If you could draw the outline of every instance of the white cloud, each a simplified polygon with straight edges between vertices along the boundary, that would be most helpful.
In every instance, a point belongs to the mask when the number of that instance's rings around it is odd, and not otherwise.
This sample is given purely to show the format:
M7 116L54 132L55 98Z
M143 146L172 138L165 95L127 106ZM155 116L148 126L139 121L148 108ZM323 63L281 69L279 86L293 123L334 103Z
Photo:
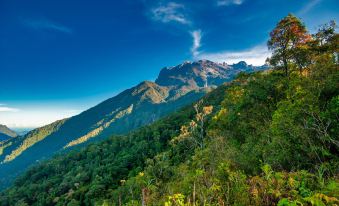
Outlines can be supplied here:
M303 15L307 13L312 9L323 0L312 0L308 2L302 9L298 11L298 15Z
M4 106L4 104L0 104L0 112L15 112L19 111L19 109L10 107Z
M191 50L193 58L194 57L198 56L200 52L197 50L200 48L201 44L201 36L202 38L201 30L196 30L191 32L191 35L193 39L193 44Z
M237 5L241 5L243 2L243 0L218 0L217 3L218 6L222 6Z
M268 50L266 46L262 45L260 45L255 47L241 51L225 51L213 53L201 53L197 56L194 58L199 59L206 59L217 62L225 62L229 64L232 64L237 63L240 61L245 61L249 64L252 64L257 66L262 65L265 63L266 58L270 56L271 54Z
M65 26L45 19L34 20L30 19L28 20L24 20L23 23L28 27L39 30L51 30L59 32L66 33L70 34L74 32L69 28Z
M161 5L158 7L154 8L151 10L153 19L159 21L166 23L171 22L176 22L182 24L190 24L190 22L186 17L183 12L185 8L186 7L182 4L177 3L173 2L170 2L165 5Z

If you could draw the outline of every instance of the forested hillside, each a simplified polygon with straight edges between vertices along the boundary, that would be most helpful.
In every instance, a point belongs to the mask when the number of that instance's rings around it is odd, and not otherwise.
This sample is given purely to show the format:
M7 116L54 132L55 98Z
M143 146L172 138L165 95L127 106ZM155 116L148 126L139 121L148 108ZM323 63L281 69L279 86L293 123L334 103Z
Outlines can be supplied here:
M273 69L250 74L242 73L232 82L219 87L194 104L149 125L127 135L113 136L108 140L88 146L80 151L74 151L66 155L60 155L49 161L43 162L33 168L16 180L15 185L0 194L0 205L164 205L168 206L215 205L274 205L285 206L308 205L339 205L339 69L338 64L339 36L335 31L336 25L332 22L321 27L317 33L310 35L298 18L289 15L280 21L271 33L268 45L273 55L268 61Z

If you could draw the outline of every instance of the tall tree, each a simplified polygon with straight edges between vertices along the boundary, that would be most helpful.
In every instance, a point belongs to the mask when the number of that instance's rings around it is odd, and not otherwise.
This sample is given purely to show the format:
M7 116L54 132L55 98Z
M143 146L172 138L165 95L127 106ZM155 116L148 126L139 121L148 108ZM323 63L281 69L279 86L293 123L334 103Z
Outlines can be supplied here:
M299 60L305 58L305 52L299 52L305 50L301 48L304 48L311 39L311 37L308 33L304 25L298 18L291 14L290 14L282 19L273 30L270 34L270 39L268 42L268 47L273 53L270 59L270 63L278 68L283 68L287 77L289 73L289 64L294 63L300 68L305 65L298 64Z
M320 27L317 33L313 35L314 43L313 48L315 51L317 55L326 54L333 56L335 62L338 64L339 41L339 36L337 32L336 34L336 30L338 27L335 22L336 21L331 21L327 24L325 24Z

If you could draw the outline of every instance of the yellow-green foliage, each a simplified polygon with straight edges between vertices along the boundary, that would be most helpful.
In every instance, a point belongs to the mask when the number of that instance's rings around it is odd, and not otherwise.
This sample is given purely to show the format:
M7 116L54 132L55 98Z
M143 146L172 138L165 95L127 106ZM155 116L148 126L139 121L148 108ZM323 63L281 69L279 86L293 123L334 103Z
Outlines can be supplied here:
M49 135L58 129L66 120L65 118L64 120L60 120L55 122L51 124L34 130L28 133L22 143L14 150L8 155L7 154L3 162L5 163L13 160L23 152L38 142L41 141Z
M0 148L0 157L3 153L4 149L12 145L12 144L11 140L10 142L7 142L1 143Z
M118 110L113 113L113 118L106 122L105 122L102 120L95 125L98 126L98 127L92 130L85 135L82 136L70 142L65 146L63 147L66 148L71 147L85 142L94 137L100 134L103 130L107 128L114 122L118 119L119 119L133 112L133 104L128 107L128 108L118 111Z

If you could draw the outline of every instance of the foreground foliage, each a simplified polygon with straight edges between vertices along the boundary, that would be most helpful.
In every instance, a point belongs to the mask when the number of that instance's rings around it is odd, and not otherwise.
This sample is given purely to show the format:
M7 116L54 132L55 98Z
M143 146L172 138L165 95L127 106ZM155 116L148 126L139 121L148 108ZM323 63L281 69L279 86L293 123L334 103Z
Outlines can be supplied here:
M309 205L339 205L339 79L338 56L338 35L334 33L333 24L324 27L308 41L300 41L297 48L292 47L287 51L292 53L301 47L306 48L305 53L310 61L307 66L299 67L294 55L289 56L281 71L278 64L273 70L251 74L241 73L232 83L219 87L193 106L188 107L157 122L125 136L115 136L106 141L66 155L60 155L31 169L23 176L17 180L14 186L0 195L0 205L156 205L179 206L202 205L275 205L284 206ZM299 20L291 17L294 23ZM301 26L302 33L307 31Z

